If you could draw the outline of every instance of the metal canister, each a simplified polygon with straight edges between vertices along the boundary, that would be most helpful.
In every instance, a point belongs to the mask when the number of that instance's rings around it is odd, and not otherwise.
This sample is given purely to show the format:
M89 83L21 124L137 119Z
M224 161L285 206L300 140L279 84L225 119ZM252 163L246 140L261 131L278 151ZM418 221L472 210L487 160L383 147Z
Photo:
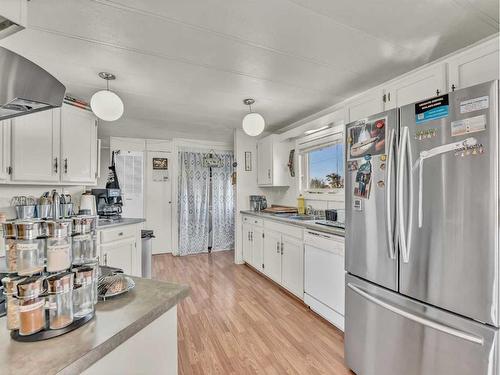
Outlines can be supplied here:
M3 237L6 238L15 238L16 234L16 230L15 223L14 221L10 221L8 222L2 223L3 233Z
M95 232L97 227L98 217L90 215L80 215L72 218L73 222L73 234L87 234Z
M72 235L73 229L73 221L71 220L55 220L53 221L47 221L48 236L51 237L69 237Z
M44 236L43 229L43 224L39 221L16 221L15 224L15 235L17 239L25 240L29 240L39 238Z

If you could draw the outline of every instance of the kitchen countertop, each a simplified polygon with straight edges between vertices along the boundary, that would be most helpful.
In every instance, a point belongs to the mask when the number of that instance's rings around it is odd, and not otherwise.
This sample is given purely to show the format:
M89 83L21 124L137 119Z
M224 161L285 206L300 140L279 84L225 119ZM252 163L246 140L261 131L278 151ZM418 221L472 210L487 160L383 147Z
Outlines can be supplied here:
M288 224L297 226L325 233L337 235L341 236L345 236L345 229L327 226L314 223L320 220L298 220L287 218L288 217L278 216L273 214L248 210L243 210L239 213L257 217L281 222Z
M124 295L96 304L96 315L93 320L78 329L59 337L44 341L31 343L16 342L10 338L10 332L6 328L6 317L0 318L0 369L1 374L17 375L38 373L43 374L78 374L103 357L177 304L189 294L189 286L132 277L136 284L135 288Z
M112 221L108 221L105 219L99 219L97 226L97 229L103 229L117 226L138 224L144 222L147 220L140 218L123 218L116 220Z

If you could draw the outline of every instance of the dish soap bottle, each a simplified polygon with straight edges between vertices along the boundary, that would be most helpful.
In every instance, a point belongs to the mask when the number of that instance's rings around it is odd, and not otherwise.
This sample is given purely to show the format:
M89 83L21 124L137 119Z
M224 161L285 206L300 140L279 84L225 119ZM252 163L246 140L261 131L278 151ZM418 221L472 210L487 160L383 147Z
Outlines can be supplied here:
M305 200L301 193L297 199L297 204L298 214L305 214Z

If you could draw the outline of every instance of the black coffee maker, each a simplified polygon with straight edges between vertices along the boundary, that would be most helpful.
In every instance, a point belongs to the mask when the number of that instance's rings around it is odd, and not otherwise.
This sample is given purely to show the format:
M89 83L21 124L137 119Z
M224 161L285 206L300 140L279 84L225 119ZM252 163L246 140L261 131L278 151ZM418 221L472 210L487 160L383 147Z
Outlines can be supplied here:
M123 204L120 189L114 189L107 188L103 189L92 189L91 192L96 198L97 210L99 217L104 218L112 219L116 219L121 218L122 208Z
M91 193L96 197L97 211L100 218L117 219L121 218L123 202L122 201L121 192L115 165L115 150L112 153L112 159L111 166L109 166L109 174L105 189L92 189Z

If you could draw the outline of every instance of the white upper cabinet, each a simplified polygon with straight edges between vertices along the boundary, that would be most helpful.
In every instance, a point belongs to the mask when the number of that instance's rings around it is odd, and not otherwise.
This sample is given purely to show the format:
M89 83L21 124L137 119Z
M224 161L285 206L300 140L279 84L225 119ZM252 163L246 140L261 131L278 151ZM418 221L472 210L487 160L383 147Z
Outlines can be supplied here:
M385 106L385 110L403 106L409 104L432 97L443 94L447 92L446 77L446 64L439 63L402 78L386 86L384 98Z
M288 169L288 155L286 152L284 144L279 141L279 136L274 134L258 140L257 147L257 181L259 186L289 186Z
M448 62L449 91L467 87L492 80L500 79L500 75L499 68L500 64L499 53L499 39L497 37L463 52L451 58Z
M0 154L0 182L4 182L10 180L10 120L0 121L0 147L1 145Z
M48 110L14 118L12 119L11 136L12 181L17 182L59 182L61 165L60 154L60 109Z
M272 185L273 161L273 137L269 136L258 141L257 145L258 183L260 185Z
M346 103L346 122L352 122L384 111L384 101L383 103L384 90L378 88L369 91L361 95Z
M63 106L61 109L61 181L71 183L85 183L90 184L95 183L97 175L97 121L92 113L69 106Z
M97 127L96 119L90 112L64 105L63 107L22 116L11 119L10 136L4 129L2 137L4 142L10 143L10 159L11 175L9 182L16 184L57 184L61 185L80 184L92 185L96 183L98 166ZM7 162L6 157L2 156L2 163ZM7 153L3 149L2 154Z

